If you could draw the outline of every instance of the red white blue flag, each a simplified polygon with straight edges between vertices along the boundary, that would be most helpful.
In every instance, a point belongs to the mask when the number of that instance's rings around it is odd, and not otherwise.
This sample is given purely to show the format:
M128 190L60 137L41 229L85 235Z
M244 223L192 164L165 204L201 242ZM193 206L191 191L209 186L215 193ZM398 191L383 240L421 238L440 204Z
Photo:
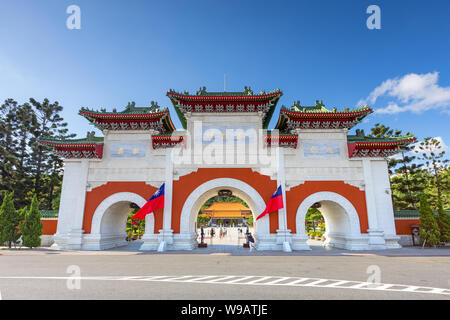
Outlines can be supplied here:
M157 190L141 209L134 215L131 217L132 221L133 224L137 225L139 224L132 220L135 219L144 220L146 215L155 211L158 209L164 208L164 190L165 184L163 183L161 187Z
M267 204L266 208L263 213L262 213L255 219L257 220L261 218L267 214L268 213L276 211L282 208L283 208L283 202L281 184L277 189L276 191L269 200Z

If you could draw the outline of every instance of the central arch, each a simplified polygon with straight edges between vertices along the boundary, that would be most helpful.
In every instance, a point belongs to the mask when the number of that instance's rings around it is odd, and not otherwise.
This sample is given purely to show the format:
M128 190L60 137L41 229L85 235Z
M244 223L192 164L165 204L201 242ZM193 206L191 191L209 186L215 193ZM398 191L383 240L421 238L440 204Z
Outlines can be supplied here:
M303 239L306 244L307 236L305 230L305 219L309 208L316 203L320 203L321 207L320 211L324 217L326 228L325 236L326 240L324 244L333 247L353 250L364 249L364 241L360 229L360 223L358 214L355 208L351 202L340 194L332 192L317 192L305 198L298 208L296 215L296 239Z
M187 198L182 208L180 219L180 237L187 240L191 243L186 244L185 249L192 249L195 245L195 222L199 210L204 202L213 196L222 188L227 188L231 190L233 194L245 201L249 206L253 214L256 231L255 236L256 241L255 245L258 247L260 240L269 234L269 219L268 215L256 221L257 214L264 211L266 205L260 194L250 185L240 180L231 178L218 178L206 182L197 187Z

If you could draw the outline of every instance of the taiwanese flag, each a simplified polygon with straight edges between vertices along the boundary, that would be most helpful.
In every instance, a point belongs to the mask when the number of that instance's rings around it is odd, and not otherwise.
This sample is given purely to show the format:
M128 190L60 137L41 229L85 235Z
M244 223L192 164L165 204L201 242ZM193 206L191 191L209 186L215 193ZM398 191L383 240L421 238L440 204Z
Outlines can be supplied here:
M137 225L139 224L132 220L135 219L144 220L146 215L155 211L158 209L164 208L164 188L165 184L163 183L162 185L157 191L136 214L131 217L132 221L133 224Z
M270 199L267 204L266 208L263 213L262 213L255 219L257 220L261 218L267 214L275 211L279 209L283 208L283 202L281 185L280 185Z

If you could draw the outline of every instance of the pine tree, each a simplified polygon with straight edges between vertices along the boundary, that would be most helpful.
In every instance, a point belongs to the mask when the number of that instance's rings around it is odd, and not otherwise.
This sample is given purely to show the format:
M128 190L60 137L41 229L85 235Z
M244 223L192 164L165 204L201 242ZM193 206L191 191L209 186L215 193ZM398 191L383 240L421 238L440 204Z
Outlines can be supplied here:
M18 162L15 156L16 146L14 139L14 132L16 125L16 113L18 106L17 102L12 99L7 99L0 107L0 190L14 191L15 173L15 168Z
M30 150L31 146L30 143L32 136L32 134L36 124L36 117L31 105L26 103L17 107L15 119L16 119L14 134L14 142L16 146L15 155L17 159L17 163L15 173L15 180L13 188L15 192L15 202L18 207L23 207L30 204L33 186L33 180L30 174Z
M439 228L437 223L433 212L428 202L425 194L423 194L420 199L419 215L420 219L420 238L423 244L429 246L433 246L439 244L440 236Z
M39 144L38 140L44 138L51 138L62 139L74 137L76 135L68 133L67 124L60 115L63 108L57 101L50 103L49 99L44 99L42 103L30 97L30 103L34 110L36 122L33 131L33 136L30 140L31 151L30 160L30 167L34 181L34 190L36 195L43 199L43 207L46 209L51 209L53 200L55 196L55 191L62 181L61 176L63 161L53 154L51 148L47 146Z
M418 150L414 151L417 153L421 153L421 157L418 159L426 161L426 165L433 176L434 184L437 191L437 203L434 203L437 207L438 203L443 201L443 190L445 193L445 186L443 185L442 176L446 170L448 170L447 164L449 160L445 158L445 151L442 147L439 140L435 138L427 137L418 146Z
M394 209L398 210L409 209L416 209L420 194L425 190L425 182L421 173L421 164L412 163L417 157L407 155L413 151L414 146L404 146L400 151L399 156L391 157L388 160L388 170L389 170L392 193L392 197ZM403 136L401 130L394 130L387 126L376 123L374 127L371 130L370 136L386 138ZM412 138L415 136L408 132L405 136Z
M449 243L450 241L450 216L444 209L441 202L439 202L438 205L438 212L437 223L439 228L440 234L440 242L445 243Z
M19 229L20 219L20 215L16 211L14 207L13 198L13 193L7 193L4 197L3 202L0 208L0 243L8 242L8 247L11 248L12 244L16 245L19 239L21 234Z
M43 224L40 220L41 216L39 210L39 204L36 195L34 195L31 204L30 209L27 215L23 224L22 235L22 241L24 246L31 248L40 246L41 242L40 236L42 235Z

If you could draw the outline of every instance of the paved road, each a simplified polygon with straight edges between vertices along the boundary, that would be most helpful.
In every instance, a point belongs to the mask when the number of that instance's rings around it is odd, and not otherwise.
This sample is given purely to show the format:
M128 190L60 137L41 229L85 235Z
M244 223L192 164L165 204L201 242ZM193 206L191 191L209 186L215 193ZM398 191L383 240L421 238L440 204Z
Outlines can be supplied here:
M2 299L252 299L446 299L450 299L450 249L433 250L405 249L376 252L352 252L340 250L323 251L319 249L301 254L289 255L281 253L237 251L229 252L213 252L211 247L209 253L198 251L191 253L170 252L166 254L143 253L121 249L98 252L38 250L0 250L0 291ZM67 267L75 265L69 272L80 269L81 289L76 289L77 279L71 278L76 274L67 272ZM378 269L381 278L373 278ZM374 285L369 277L382 284Z

